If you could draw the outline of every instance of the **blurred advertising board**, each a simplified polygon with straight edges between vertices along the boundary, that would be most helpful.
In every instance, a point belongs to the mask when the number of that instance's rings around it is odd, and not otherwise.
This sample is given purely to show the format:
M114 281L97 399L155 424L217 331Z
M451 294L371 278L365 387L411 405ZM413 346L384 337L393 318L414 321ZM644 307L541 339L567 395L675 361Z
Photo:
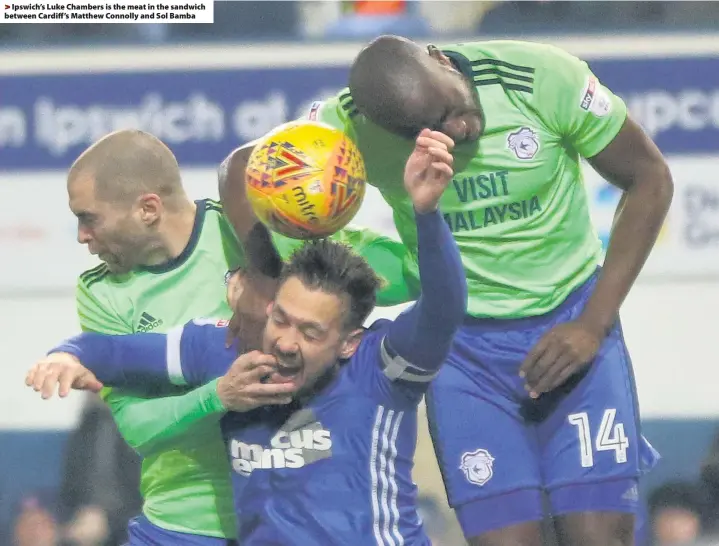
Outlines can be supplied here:
M0 268L0 292L23 288L71 289L77 272L91 263L74 240L73 218L65 209L64 172L86 146L109 131L130 126L148 130L164 140L176 154L181 164L208 185L197 184L195 195L215 195L214 169L232 148L260 136L278 124L307 112L312 102L336 92L345 85L349 63L360 47L356 44L326 45L271 45L167 48L57 52L9 53L0 69L0 194L4 214L0 215L0 253L15 257L10 268ZM643 275L649 277L719 274L719 219L719 183L712 178L719 162L719 40L702 37L659 38L552 41L585 59L603 82L626 100L631 112L670 159L677 186L670 218ZM619 193L588 169L588 189L598 233L606 241ZM372 200L363 210L363 222L386 212ZM63 262L62 267L48 267L45 258ZM12 204L34 204L24 209Z

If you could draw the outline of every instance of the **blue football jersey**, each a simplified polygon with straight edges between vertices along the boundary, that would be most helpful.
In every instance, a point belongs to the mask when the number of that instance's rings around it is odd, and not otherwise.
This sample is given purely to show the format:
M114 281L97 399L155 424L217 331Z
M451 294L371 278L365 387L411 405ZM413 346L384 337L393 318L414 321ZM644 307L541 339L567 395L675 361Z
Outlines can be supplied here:
M295 544L306 546L349 545L429 545L416 509L417 491L411 477L417 432L417 406L434 373L401 365L384 350L382 341L391 322L382 320L374 323L366 332L356 354L342 365L337 373L320 392L304 405L271 406L244 413L229 413L220 421L231 464L240 540L245 545L280 545ZM217 321L201 319L167 334L167 372L176 384L200 385L224 374L237 356L237 348L224 348L225 327L214 327Z
M457 246L439 211L416 214L422 295L414 305L394 321L380 320L367 329L357 351L303 403L263 408L244 413L227 413L220 422L231 465L240 541L244 546L324 546L335 545L422 546L430 544L416 510L416 491L411 474L416 443L418 403L446 357L455 334L465 316L467 301L466 280ZM200 319L165 334L148 333L122 336L83 333L51 351L73 353L100 381L111 386L148 386L152 381L189 386L204 385L225 374L237 357L238 347L225 347L226 321Z

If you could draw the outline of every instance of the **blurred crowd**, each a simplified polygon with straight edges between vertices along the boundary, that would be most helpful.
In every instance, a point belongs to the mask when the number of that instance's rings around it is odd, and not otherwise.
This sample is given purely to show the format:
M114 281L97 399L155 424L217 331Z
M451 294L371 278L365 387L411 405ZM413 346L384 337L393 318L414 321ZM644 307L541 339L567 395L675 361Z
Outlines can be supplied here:
M15 507L10 532L13 538L0 543L15 546L118 546L125 543L127 522L141 511L142 501L139 490L140 458L125 442L120 435L108 407L95 394L88 394L78 426L69 436L66 444L62 480L59 489L28 492Z
M696 481L671 481L656 488L649 494L648 505L654 540L654 546L719 546L719 435L718 433L702 464Z
M0 24L0 44L9 47L23 47L54 44L117 43L182 43L190 41L275 41L364 39L384 32L414 37L483 35L490 37L541 34L600 34L608 31L657 32L716 30L719 25L719 2L669 2L657 1L645 2L567 1L545 0L536 1L446 0L289 0L285 1L215 1L215 24L26 24L20 25Z

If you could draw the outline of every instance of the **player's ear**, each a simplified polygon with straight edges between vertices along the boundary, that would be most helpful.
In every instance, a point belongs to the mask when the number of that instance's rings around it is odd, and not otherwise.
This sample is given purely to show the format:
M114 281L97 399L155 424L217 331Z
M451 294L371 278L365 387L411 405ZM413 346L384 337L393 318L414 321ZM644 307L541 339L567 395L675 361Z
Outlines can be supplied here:
M348 334L344 341L340 350L340 359L348 359L352 357L358 349L364 330L362 329L356 329Z
M447 66L451 67L452 65L451 60L444 54L433 44L429 44L427 47L428 52L430 56L441 64Z
M266 314L268 318L271 314L274 306L274 302L269 302L266 309Z
M148 193L140 196L137 201L140 218L146 225L154 224L160 217L164 208L162 201L158 195L153 193Z

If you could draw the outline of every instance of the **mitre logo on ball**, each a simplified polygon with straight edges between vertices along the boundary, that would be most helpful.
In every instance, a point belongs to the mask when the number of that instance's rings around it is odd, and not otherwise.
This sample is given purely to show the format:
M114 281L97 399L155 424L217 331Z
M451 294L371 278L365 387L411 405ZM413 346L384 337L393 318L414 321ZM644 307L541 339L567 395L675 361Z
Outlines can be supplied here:
M366 174L363 159L355 144L340 130L319 122L303 120L285 124L269 134L256 146L250 157L246 171L247 195L255 213L261 221L273 230L295 239L309 239L329 236L345 226L358 211L364 198Z

